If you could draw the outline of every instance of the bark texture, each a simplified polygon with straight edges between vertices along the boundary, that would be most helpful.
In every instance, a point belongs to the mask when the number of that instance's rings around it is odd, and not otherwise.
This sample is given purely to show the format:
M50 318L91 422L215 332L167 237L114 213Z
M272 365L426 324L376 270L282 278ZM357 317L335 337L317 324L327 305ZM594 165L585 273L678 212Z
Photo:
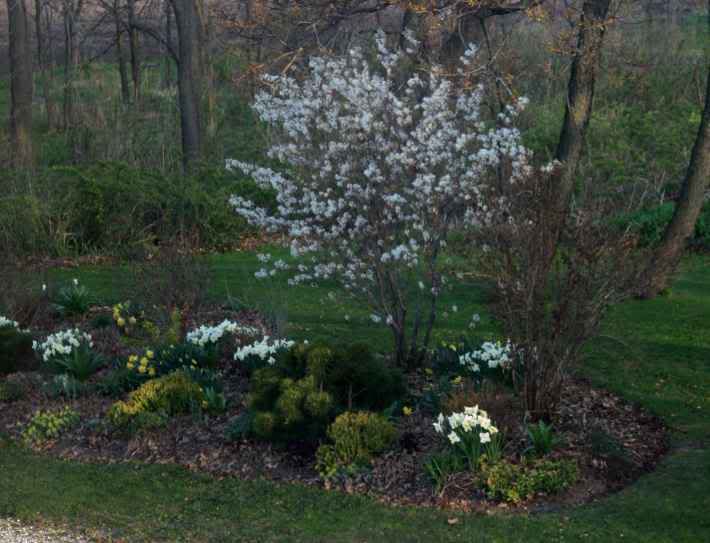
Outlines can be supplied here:
M33 159L32 139L31 135L32 121L33 79L33 57L31 49L30 38L29 18L25 0L7 0L9 29L9 49L11 80L11 104L10 123L13 154L13 162L16 167L26 167L31 166Z

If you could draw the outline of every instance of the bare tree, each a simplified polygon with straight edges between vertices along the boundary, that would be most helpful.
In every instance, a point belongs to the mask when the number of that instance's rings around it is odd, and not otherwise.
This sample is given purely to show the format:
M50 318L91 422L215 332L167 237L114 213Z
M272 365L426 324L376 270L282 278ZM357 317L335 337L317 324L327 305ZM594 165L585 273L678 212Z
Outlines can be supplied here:
M708 53L708 70L704 112L678 202L673 217L666 230L663 238L655 253L646 275L643 296L649 298L655 297L668 286L669 279L677 267L688 240L693 234L704 201L705 193L710 183L710 53ZM708 0L708 25L710 29L710 0Z
M9 31L9 50L11 77L11 134L13 149L13 162L18 167L31 165L33 160L32 139L31 133L32 125L33 75L32 55L30 41L29 18L25 0L7 0Z
M62 11L65 44L64 51L64 103L63 107L64 125L69 134L73 160L78 163L82 154L80 141L77 133L76 94L75 84L80 61L80 55L78 33L78 21L84 5L84 0L63 0Z
M54 128L58 123L56 119L56 106L51 92L50 92L52 81L51 58L50 35L52 19L51 11L46 1L40 0L35 0L35 29L37 45L37 62L40 72L40 82L47 115L47 123L50 130Z
M140 101L141 77L141 67L139 45L139 34L136 25L136 11L135 0L127 0L128 18L128 29L130 53L131 70L133 85L133 99L136 104Z

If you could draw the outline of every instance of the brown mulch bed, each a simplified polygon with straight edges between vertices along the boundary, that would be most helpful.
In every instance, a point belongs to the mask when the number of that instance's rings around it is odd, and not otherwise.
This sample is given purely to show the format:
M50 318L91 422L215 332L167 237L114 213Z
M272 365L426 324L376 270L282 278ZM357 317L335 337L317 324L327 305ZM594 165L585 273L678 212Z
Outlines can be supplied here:
M177 465L219 477L234 476L245 479L259 478L317 486L324 486L314 467L314 447L296 444L287 448L245 439L230 441L226 436L231 421L246 410L247 379L226 365L223 374L229 409L224 415L207 418L187 416L172 419L167 427L129 437L108 433L100 421L115 399L92 395L73 401L48 398L41 386L48 378L37 373L16 374L8 378L23 382L28 393L21 401L2 405L0 412L0 431L19 439L24 426L37 410L58 408L68 403L81 414L81 425L56 442L49 443L41 449L49 455L86 462L116 463L130 461ZM517 508L524 511L540 511L587 502L623 488L654 467L667 448L666 430L658 418L606 391L594 388L582 378L567 382L553 425L562 441L553 456L576 459L581 478L574 487L555 497L540 497ZM510 511L516 508L487 501L470 475L462 474L450 480L441 493L436 493L423 467L427 457L441 447L441 438L432 430L433 415L417 409L412 414L398 418L399 441L391 450L375 460L369 472L331 483L327 488L368 495L388 504L426 506L492 512L498 510ZM504 427L510 447L518 451L524 449L525 433L520 414L512 401L504 405L508 415L501 414L502 404L488 409L494 420ZM125 359L132 351L113 328L92 332L97 348L107 356ZM227 317L250 325L260 325L256 313L226 311L214 308L188 318L188 324L220 321ZM411 378L410 388L421 391L429 381L426 375L417 375Z

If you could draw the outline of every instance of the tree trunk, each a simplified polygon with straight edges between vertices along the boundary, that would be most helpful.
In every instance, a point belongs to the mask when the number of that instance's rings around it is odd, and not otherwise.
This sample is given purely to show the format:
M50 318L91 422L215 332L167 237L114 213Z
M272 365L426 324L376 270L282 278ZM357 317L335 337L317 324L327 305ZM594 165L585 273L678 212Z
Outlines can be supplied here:
M170 54L170 46L173 41L173 26L172 22L173 12L171 5L170 0L165 0L165 38L166 44L164 54L165 58L162 82L162 87L167 89L173 86L173 75L172 58Z
M37 59L40 72L40 77L43 97L45 102L48 129L52 130L57 124L55 117L55 106L51 91L51 72L49 68L50 63L48 57L48 53L52 50L48 46L42 19L46 9L46 4L41 0L35 0L35 28L37 43ZM49 21L47 21L47 35L49 32Z
M30 43L29 18L24 0L7 0L9 29L9 49L11 80L11 137L13 149L13 162L16 167L27 167L31 166L33 159L31 130L32 126L33 76L32 54Z
M201 108L202 78L201 59L202 23L200 19L200 11L195 3L199 0L171 0L174 10L179 42L178 54L179 58L178 67L178 84L183 160L183 165L185 172L192 171L201 157L202 137L202 119Z
M135 25L135 0L127 0L128 14L128 24L131 68L133 84L133 99L136 104L140 102L141 76L140 56L139 47L139 38L138 31Z
M572 64L568 89L568 94L563 125L555 157L562 165L561 171L558 177L560 210L560 216L565 216L574 188L576 175L583 151L587 129L591 118L597 73L599 68L601 54L611 0L584 0L579 26L577 47Z
M653 298L668 287L669 280L677 267L688 240L692 236L704 202L704 196L710 182L710 54L708 54L708 75L704 111L699 131L693 149L689 166L684 180L682 190L673 217L666 230L660 244L656 249L646 274L646 280L642 297ZM710 0L708 0L708 25L710 28Z
M118 66L121 88L122 103L125 105L130 103L131 96L128 79L127 65L123 48L123 35L118 0L114 4L114 17L116 37L116 43Z

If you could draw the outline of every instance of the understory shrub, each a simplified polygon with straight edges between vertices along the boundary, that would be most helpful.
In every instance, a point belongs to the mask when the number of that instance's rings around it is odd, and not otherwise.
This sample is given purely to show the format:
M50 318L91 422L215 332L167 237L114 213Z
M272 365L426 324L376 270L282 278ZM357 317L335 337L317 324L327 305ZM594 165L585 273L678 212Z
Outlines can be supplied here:
M628 227L639 236L639 244L644 247L652 247L658 244L662 239L668 225L673 217L675 205L672 201L657 206L641 210L633 214L621 217L618 221L619 227ZM696 223L694 232L689 241L691 247L710 249L710 202L707 202L703 207Z
M367 466L374 456L386 450L393 442L397 434L395 426L383 416L372 412L347 412L338 416L328 429L326 433L332 444L322 444L317 451L317 468L323 479L329 479L336 475L340 470L350 471Z
M44 168L34 172L31 178L8 171L0 172L0 184L9 189L0 201L0 253L4 254L64 256L87 252L105 252L137 255L173 241L189 232L200 247L213 250L227 250L239 243L241 235L250 235L253 231L242 218L235 215L229 203L230 196L237 193L255 199L266 207L273 206L273 195L248 179L223 170L206 170L191 176L171 175L114 162L100 162L81 166Z
M23 432L22 438L26 445L39 445L46 441L58 439L62 434L76 425L80 419L79 414L68 406L58 411L38 411L33 417Z
M23 398L25 394L25 390L23 386L18 383L7 381L3 381L5 382L0 382L0 403L4 402L9 403L19 400Z
M635 294L641 283L640 279L648 261L648 253L638 248L634 234L610 224L608 218L617 215L619 202L587 185L584 193L577 195L569 213L561 213L555 181L557 166L553 164L514 184L501 183L489 189L489 197L499 203L480 230L481 240L488 248L479 258L481 269L496 281L496 295L493 310L511 343L511 375L512 381L533 421L549 418L559 401L564 381L569 371L581 362L584 345L597 334L602 319L613 305Z
M516 504L532 498L538 494L553 495L571 486L577 481L579 474L576 462L570 459L554 460L544 460L524 461L518 465L505 460L494 462L483 462L481 466L481 479L488 495L491 498Z
M185 373L177 371L168 375L148 381L134 391L130 393L126 401L118 401L108 410L107 419L112 425L120 429L134 429L159 425L166 421L168 417L176 415L189 413L200 409L205 398L202 388L191 380Z

